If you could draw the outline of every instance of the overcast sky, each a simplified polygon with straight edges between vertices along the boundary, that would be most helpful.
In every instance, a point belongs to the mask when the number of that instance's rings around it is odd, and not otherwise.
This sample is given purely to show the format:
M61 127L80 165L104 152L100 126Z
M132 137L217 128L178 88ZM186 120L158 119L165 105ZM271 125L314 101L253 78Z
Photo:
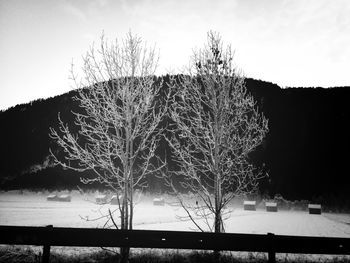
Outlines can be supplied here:
M98 0L94 1L82 0L0 0L0 110L17 104L61 94L70 90L68 75L72 59L78 64L81 56L95 40L97 42L103 30L108 38L122 38L130 30L140 36L150 44L155 44L160 50L160 61L159 74L165 73L169 70L175 72L188 62L193 48L200 47L204 44L207 31L211 29L220 32L225 43L231 44L235 51L236 65L244 71L245 76L272 82L282 86L350 86L350 1L346 0L178 0Z

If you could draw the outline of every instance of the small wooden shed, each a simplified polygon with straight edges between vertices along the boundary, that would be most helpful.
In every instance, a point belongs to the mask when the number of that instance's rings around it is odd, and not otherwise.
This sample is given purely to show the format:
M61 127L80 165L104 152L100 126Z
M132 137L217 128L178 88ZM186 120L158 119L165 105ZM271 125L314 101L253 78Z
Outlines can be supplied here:
M256 201L244 201L244 210L255 211L256 209Z
M276 212L278 211L278 207L276 202L267 202L265 203L266 209L266 211L269 212Z
M321 214L321 205L319 204L309 204L308 206L309 214Z

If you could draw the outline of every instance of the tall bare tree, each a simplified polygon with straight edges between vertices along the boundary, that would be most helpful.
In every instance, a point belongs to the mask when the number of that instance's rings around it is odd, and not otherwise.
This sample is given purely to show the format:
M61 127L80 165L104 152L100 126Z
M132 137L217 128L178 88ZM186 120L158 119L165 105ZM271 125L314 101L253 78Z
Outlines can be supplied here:
M122 41L109 42L102 36L99 48L91 47L83 58L82 77L79 81L72 66L71 76L78 95L74 98L79 104L81 111L73 113L75 118L75 124L78 128L78 134L73 134L70 127L59 118L59 131L51 128L50 135L64 152L64 158L58 158L56 154L52 153L55 162L67 168L82 172L89 170L94 172L95 177L90 179L84 178L84 182L88 183L98 181L122 196L119 203L119 213L115 215L109 211L109 220L118 228L131 230L133 226L134 206L133 194L136 187L145 183L144 179L146 174L155 172L162 167L152 165L159 139L159 135L162 131L158 126L166 111L166 107L161 107L157 104L160 100L156 99L160 92L161 85L156 85L154 74L157 66L158 56L154 48L143 46L141 39L129 33ZM120 252L126 261L129 250L125 249ZM120 224L113 219L120 216Z
M219 34L209 31L206 47L194 52L188 72L171 81L171 86L175 93L169 110L170 116L174 123L172 127L171 137L166 138L172 149L172 153L178 168L163 175L185 210L188 218L202 231L223 232L224 228L223 220L228 203L237 195L248 193L256 189L261 174L249 162L249 155L262 141L268 131L268 120L260 113L252 96L247 93L244 79L233 64L233 53L230 46L224 48ZM190 200L181 194L185 190L194 194L195 199ZM181 180L180 184L175 182Z

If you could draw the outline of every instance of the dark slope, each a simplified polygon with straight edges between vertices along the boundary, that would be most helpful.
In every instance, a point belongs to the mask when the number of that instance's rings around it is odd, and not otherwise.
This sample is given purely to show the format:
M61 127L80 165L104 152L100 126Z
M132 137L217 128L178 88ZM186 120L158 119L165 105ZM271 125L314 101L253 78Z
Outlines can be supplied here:
M350 117L350 108L348 104L350 97L350 87L342 87L325 89L319 88L296 88L282 89L274 84L247 78L246 82L248 90L254 95L260 109L269 120L270 131L264 143L252 156L252 160L258 165L265 163L264 169L269 171L270 177L261 182L261 191L272 194L279 193L290 199L310 199L317 196L321 196L349 200L350 179L347 162L348 152L350 144L348 124ZM0 134L1 145L0 150L0 188L4 189L25 187L34 188L74 188L79 182L79 177L73 172L50 166L47 160L49 153L48 148L57 149L48 136L50 126L57 127L57 115L59 111L63 120L68 123L72 122L71 110L77 111L78 107L72 99L74 92L70 92L50 99L36 101L29 104L19 105L0 113L0 121L1 125ZM150 188L158 191L162 185L154 178L150 178Z

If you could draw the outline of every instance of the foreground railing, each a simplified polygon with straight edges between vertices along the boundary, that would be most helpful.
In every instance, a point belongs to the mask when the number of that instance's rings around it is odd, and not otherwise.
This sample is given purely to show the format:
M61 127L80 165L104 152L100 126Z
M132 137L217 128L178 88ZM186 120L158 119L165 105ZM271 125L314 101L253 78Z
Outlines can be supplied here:
M210 250L233 251L264 252L268 253L269 262L275 262L275 253L282 253L311 254L327 254L350 255L350 238L311 237L301 236L289 236L275 235L270 233L266 235L260 234L242 234L222 233L218 234L198 232L168 231L134 230L95 229L83 228L65 228L48 226L44 227L0 226L0 244L29 245L43 246L43 258L42 262L49 262L50 252L50 246L104 247L156 248Z

